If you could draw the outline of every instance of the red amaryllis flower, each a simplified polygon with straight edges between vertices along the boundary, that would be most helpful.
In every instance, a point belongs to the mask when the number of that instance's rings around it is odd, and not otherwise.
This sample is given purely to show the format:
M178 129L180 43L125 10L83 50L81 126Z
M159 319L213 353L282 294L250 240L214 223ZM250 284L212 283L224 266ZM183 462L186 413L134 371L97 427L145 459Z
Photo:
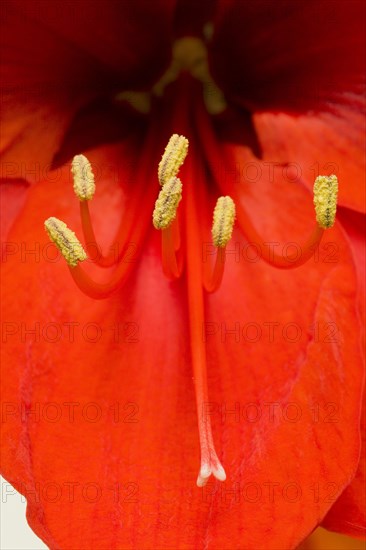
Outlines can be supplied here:
M8 230L3 249L3 474L28 500L28 520L35 531L51 548L293 548L325 518L328 527L361 536L364 528L360 498L360 409L363 375L360 339L358 240L363 200L362 150L363 2L203 2L198 10L191 2L19 2L3 2L3 173L8 200L4 217ZM189 152L179 172L184 195L172 230L155 231L151 218L159 188L157 170L162 153L172 133L189 139ZM221 286L212 294L211 261L216 252L210 237L213 207L219 195L233 198L238 219L226 253L217 252L218 260L227 257ZM317 175L338 175L341 218L318 245L320 230L305 244L315 225L311 189ZM87 294L78 289L61 257L44 232L43 221L53 216L64 221L80 238L84 229L90 261L70 269ZM81 152L92 162L97 187L89 212L82 205L82 223L72 187L70 161ZM61 248L69 245L60 231ZM352 504L352 518L344 508Z

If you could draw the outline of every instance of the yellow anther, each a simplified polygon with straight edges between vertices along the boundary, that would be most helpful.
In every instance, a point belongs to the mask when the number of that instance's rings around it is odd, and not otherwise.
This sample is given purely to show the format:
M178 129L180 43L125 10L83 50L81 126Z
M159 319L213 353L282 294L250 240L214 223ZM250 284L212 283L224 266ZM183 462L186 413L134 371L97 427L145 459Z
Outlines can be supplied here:
M56 245L65 259L69 266L75 267L77 263L85 260L87 256L81 244L77 238L74 232L71 231L64 222L54 217L49 217L44 223L46 231L49 237Z
M338 180L336 175L329 176L318 176L315 181L313 190L314 196L314 202L317 222L321 228L326 229L332 227L335 221L337 204Z
M84 155L80 154L73 157L71 172L73 173L74 185L74 190L76 194L80 201L87 201L92 199L95 192L95 187L94 176L91 165L87 158Z
M153 224L156 229L165 229L170 225L175 218L178 205L182 197L182 184L179 178L173 177L165 183L160 192L157 200L155 204L155 208L153 214Z
M236 211L234 202L230 196L223 196L218 199L214 210L213 217L212 234L213 242L216 247L225 247L231 238L234 224Z
M158 176L160 184L163 185L167 183L172 177L176 176L187 155L189 142L188 139L183 136L177 134L173 134L170 139L166 147L158 168Z

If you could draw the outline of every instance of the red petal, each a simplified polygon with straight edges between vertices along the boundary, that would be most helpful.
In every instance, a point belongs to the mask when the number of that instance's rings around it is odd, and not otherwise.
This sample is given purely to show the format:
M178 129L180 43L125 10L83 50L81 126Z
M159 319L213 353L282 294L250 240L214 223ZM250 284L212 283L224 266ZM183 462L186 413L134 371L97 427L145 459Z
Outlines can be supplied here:
M309 185L313 183L313 171L337 171L341 179L339 200L341 204L364 212L365 200L364 188L365 158L364 117L359 113L364 109L365 58L364 53L365 31L364 2L356 0L351 2L310 0L294 2L283 0L272 2L258 0L242 2L222 0L218 5L216 28L212 49L212 71L228 98L255 114L255 124L265 159L270 162L294 163L299 167Z
M14 221L18 216L26 200L27 195L28 185L23 181L12 181L11 183L7 182L2 182L0 185L0 230L1 242L5 242L9 231Z
M355 333L358 321L355 314L354 269L346 242L339 227L334 228L331 238L338 247L337 263L315 262L292 272L276 271L262 262L235 261L235 255L229 259L222 289L207 300L207 320L216 332L208 337L210 406L216 442L229 478L225 484L210 484L201 491L195 487L199 455L195 404L189 355L184 283L168 283L162 276L157 238L150 239L133 277L122 292L104 302L95 302L81 295L69 278L65 263L46 261L51 257L42 223L44 218L56 214L80 234L77 203L72 197L68 166L48 194L44 183L31 187L27 204L10 237L14 243L40 248L40 257L24 254L21 249L5 261L3 302L6 339L3 384L4 419L2 463L5 477L28 496L28 519L37 533L53 548L116 548L209 547L220 549L230 544L242 548L293 548L322 519L334 499L352 479L358 459L358 417L362 371ZM97 230L108 241L125 205L124 191L132 185L138 150L114 148L92 153L89 157L104 171L91 209L96 216ZM293 186L285 203L296 224L287 226L297 237L307 228L312 199L300 186ZM257 196L264 213L272 211L286 217L273 188ZM280 330L270 342L265 323L278 322ZM259 341L254 341L248 322L264 330ZM239 322L240 341L221 331L233 328ZM297 323L302 337L294 343L290 323ZM23 331L34 328L39 323L40 341ZM237 231L234 239L243 251L245 242ZM202 223L211 216L202 203ZM336 324L335 340L324 341L329 335ZM259 224L271 229L266 217L260 217ZM229 412L239 404L239 418ZM261 414L256 422L252 416L258 409ZM74 341L70 341L70 326L74 328ZM127 183L121 188L114 178Z
M58 150L68 126L78 109L97 96L111 94L122 89L133 89L139 86L146 86L158 78L168 62L170 51L170 28L174 3L162 0L153 4L144 0L129 2L100 1L54 2L13 0L2 2L2 44L1 81L2 89L1 108L3 115L0 147L3 178L15 177L35 181L47 179L53 156Z
M355 478L332 507L321 524L328 529L342 533L353 537L366 538L366 522L365 499L366 473L366 467L365 448L366 444L365 433L366 427L365 418L366 412L363 404L363 410L361 414L361 422L362 450L358 469Z
M35 24L24 15L16 11L15 4L3 2L2 7L2 39L1 77L2 95L1 99L2 121L1 144L2 178L20 178L32 181L40 181L47 178L53 156L57 150L68 124L82 101L86 101L90 94L87 84L89 68L85 54L76 51L48 29ZM86 71L80 71L80 67L85 67Z
M315 115L303 115L296 118L286 114L276 114L266 113L254 115L254 122L263 151L263 159L271 166L281 163L288 178L294 182L302 179L310 190L313 186L314 180L318 175L335 173L339 180L339 204L359 211L364 212L366 203L365 184L365 156L366 144L364 130L364 118L362 114L352 112L343 107L338 110L337 115L326 113Z
M366 533L365 486L366 486L366 459L365 454L366 444L365 437L366 425L365 420L366 416L365 405L365 400L363 400L363 409L361 415L361 427L362 447L359 465L355 478L352 482L345 490L324 519L323 524L326 528L353 536L358 537L365 537ZM359 275L359 296L360 316L362 321L362 325L365 326L365 250L364 241L365 219L364 217L348 211L343 211L340 217L342 222L348 233Z
M293 271L284 275L278 271L265 269L265 278L261 284L259 280L261 263L252 260L254 268L252 274L247 270L240 273L241 281L230 279L231 275L236 276L235 270L227 270L225 281L227 281L227 293L223 288L221 293L217 293L218 302L217 307L216 338L216 342L221 342L221 352L218 356L219 362L227 366L226 373L233 371L231 389L236 388L235 380L239 378L235 369L243 367L239 357L233 361L233 354L230 350L228 342L239 346L243 340L243 336L237 334L238 339L235 343L235 337L232 333L225 335L225 327L233 329L234 323L228 326L224 323L224 331L220 326L220 312L229 311L232 318L237 320L236 324L244 331L251 329L254 340L260 326L262 330L264 322L260 323L261 311L267 311L267 327L269 322L279 322L279 331L282 325L287 325L281 319L289 321L291 315L295 313L293 320L303 328L313 326L310 330L302 330L302 335L307 332L309 339L309 345L303 352L303 363L298 371L296 367L296 352L292 363L298 378L301 371L304 375L304 380L297 378L294 387L296 397L299 389L301 397L297 400L288 396L286 400L301 404L301 412L307 411L310 415L311 403L323 403L319 410L323 409L323 413L338 409L348 416L346 411L350 412L352 407L351 401L347 404L348 398L344 396L341 388L336 389L336 380L338 375L342 378L340 373L341 355L343 355L343 369L347 371L356 359L349 356L347 360L343 354L339 355L336 350L340 343L340 340L332 350L331 340L335 343L338 338L329 337L323 334L322 345L311 337L311 331L316 326L322 326L335 327L343 344L347 346L351 337L357 350L359 379L357 384L353 385L353 389L358 395L355 399L360 400L362 393L362 381L363 377L362 368L362 360L359 328L364 325L358 318L356 304L357 293L355 277L348 281L350 291L352 289L354 303L352 319L347 327L343 326L339 316L344 314L344 308L338 300L337 291L334 295L335 288L340 289L340 281L336 284L337 270L341 278L342 269L347 265L347 269L354 270L353 266L364 265L360 257L353 259L348 253L348 259L343 253L343 249L338 247L338 236L334 233L329 233L329 238L322 242L321 249L320 263L314 264L315 258L302 268ZM309 231L306 227L306 219L310 219L313 214L312 210L311 197L305 192L301 190L301 185L299 181L295 187L283 176L282 167L272 172L272 178L268 179L268 167L265 163L253 162L253 158L242 148L236 148L235 165L226 167L226 172L219 171L219 180L229 182L240 190L242 198L246 211L250 212L256 227L260 230L265 241L279 244L289 242L294 244L303 242ZM314 492L307 502L302 501L302 505L308 514L314 511L314 500L331 503L337 498L337 485L335 481L338 476L335 472L346 464L351 468L350 473L358 462L357 442L359 435L359 421L360 407L356 407L351 417L341 419L335 416L325 414L322 421L317 417L313 417L310 432L306 430L301 436L301 428L297 423L293 427L291 442L296 447L295 441L296 437L296 428L299 428L299 435L298 449L302 448L301 439L306 432L306 453L309 453L308 464L313 463L312 472L306 472L306 468L295 460L287 459L292 453L286 454L285 448L281 446L281 453L278 457L278 466L281 470L283 457L286 456L286 468L287 474L292 467L299 467L301 472L293 479L301 479L301 487L315 491L321 489L317 496ZM359 518L361 526L364 510L362 485L363 469L361 465L361 470L357 474L356 480L346 490L344 495L351 494L351 498L342 501L343 495L339 500L341 506L334 505L338 512L329 525L333 529L352 534L350 523L352 515L352 510L357 510L355 517ZM271 351L263 345L263 337L256 343L264 353L260 360L256 349L253 353L253 357L251 361L250 348L246 353L246 368L251 369L253 379L262 364L263 374L263 387L259 390L257 399L249 398L244 402L255 404L267 400L261 396L268 391L273 394L274 388L271 381L273 374L272 366L275 356L277 361L282 351L275 352L275 343ZM311 279L314 284L314 273L313 268L319 277L323 271L325 286L320 293L321 298L314 306L308 305L312 309L313 323L306 321L300 322L303 313L306 318L307 312L296 310L296 314L292 306L285 306L286 296L277 288L278 278L283 282L288 274L288 281L284 288L293 296L298 295L303 308L305 304L304 296L307 303L311 290L308 285ZM354 430L353 436L356 440L349 448L346 452L351 451L348 457L341 456L347 445L341 435L338 443L343 449L337 448L336 439L329 432L332 420L337 422L332 426L338 428L338 421L345 424L343 429L347 430L347 422L350 429ZM232 261L244 263L244 258L256 258L256 249L252 250L248 245L242 245L242 255L238 255L238 248L233 256ZM285 348L283 362L284 388L286 377L289 391L291 386L291 375L289 376L288 364L289 350ZM240 286L246 297L246 302L241 305L240 294L235 293L235 302L230 301L229 295L230 289L238 289ZM312 452L316 452L316 446L326 448L325 454L329 453L327 460L311 458ZM303 390L309 377L319 376L318 383L312 377L313 386ZM275 304L278 299L283 299L282 307L278 311ZM353 503L349 513L344 514L348 502ZM251 446L256 453L256 446L262 442L251 442ZM276 472L276 454L272 458L274 463L271 467ZM254 177L251 181L245 177L245 166L248 170L247 175ZM230 397L233 404L240 401L238 397ZM286 524L279 522L282 533L286 528ZM276 377L276 388L280 387L278 376L279 370ZM326 374L328 360L333 364ZM280 475L271 473L273 479L278 479ZM251 322L243 322L243 311L245 311L245 318ZM256 433L254 429L251 441L255 441ZM328 254L330 250L338 252L333 256ZM312 371L315 365L321 370L317 372ZM225 353L230 357L230 365L228 360L225 361ZM325 389L324 382L327 378L329 386ZM223 192L227 192L228 186L223 185ZM275 403L281 403L281 398L276 398ZM358 274L362 279L362 266ZM247 313L251 311L248 304L252 304L251 315ZM345 521L339 521L342 513ZM339 366L334 368L334 360ZM353 534L356 534L356 527L354 526ZM297 361L301 354L298 350ZM254 383L260 384L256 378ZM328 518L324 526L328 526ZM334 308L329 304L333 301ZM312 356L315 351L317 358ZM264 371L267 364L268 372ZM339 264L345 262L342 268ZM338 367L338 373L333 370ZM334 276L333 283L329 282ZM334 467L333 474L329 473ZM225 158L224 151L221 158ZM325 297L329 291L328 299ZM282 249L277 246L277 251ZM216 321L214 316L211 321ZM283 208L280 207L283 200ZM280 348L280 342L276 342ZM304 276L303 283L300 281ZM302 289L305 284L306 290ZM248 383L252 382L249 377ZM319 473L314 475L315 470ZM245 465L243 471L245 476ZM326 396L329 390L328 399ZM314 481L313 485L309 480ZM323 490L323 497L320 495ZM305 493L302 498L306 498ZM219 168L218 164L214 165ZM263 332L259 333L263 336Z
M158 0L152 4L147 0L137 0L133 2L116 2L112 0L80 0L75 3L66 3L61 0L56 0L50 4L41 0L29 2L22 0L11 0L10 6L18 11L18 16L37 28L40 33L44 29L56 36L60 47L70 46L75 55L82 54L105 71L106 75L116 75L118 85L134 89L138 86L147 86L156 80L169 62L172 18L176 2L168 0ZM72 56L54 58L54 69L58 68L59 63L72 62ZM99 74L95 74L94 83L100 86ZM83 70L83 66L78 66L79 70ZM77 66L74 60L73 67Z
M290 0L280 0L276 2L265 0L250 0L242 3L231 0L218 0L213 46L213 66L220 85L228 92L252 110L279 111L300 113L310 110L316 111L331 110L339 104L357 108L361 99L365 77L364 37L365 3L359 0L346 3L341 0L300 0L295 4Z

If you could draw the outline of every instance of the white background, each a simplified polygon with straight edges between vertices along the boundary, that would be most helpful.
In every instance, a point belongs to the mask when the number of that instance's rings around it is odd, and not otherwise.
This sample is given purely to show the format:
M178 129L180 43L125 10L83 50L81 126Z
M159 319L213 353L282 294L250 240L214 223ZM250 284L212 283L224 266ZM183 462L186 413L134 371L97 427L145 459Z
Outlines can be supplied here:
M48 548L33 532L28 525L25 515L26 505L26 501L24 497L17 492L5 479L0 476L1 493L0 510L0 546L1 550L48 550Z

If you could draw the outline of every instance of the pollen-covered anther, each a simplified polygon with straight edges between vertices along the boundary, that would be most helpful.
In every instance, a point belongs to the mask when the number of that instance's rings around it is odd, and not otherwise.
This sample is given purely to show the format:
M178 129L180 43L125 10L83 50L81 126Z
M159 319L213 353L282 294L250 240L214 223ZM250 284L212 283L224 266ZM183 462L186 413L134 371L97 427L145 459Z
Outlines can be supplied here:
M77 238L74 232L70 230L64 222L54 217L49 217L44 223L46 231L49 237L55 244L65 259L69 266L76 267L78 263L84 261L87 257L87 256L80 242Z
M214 245L221 248L225 247L231 238L236 214L235 204L230 196L222 196L217 201L213 215L212 236Z
M84 155L81 154L74 156L72 163L71 170L73 175L74 185L74 191L76 195L80 201L87 201L92 199L94 195L95 191L95 185L94 176L93 172L92 167L88 159Z
M155 208L153 214L153 224L156 229L165 229L172 223L176 216L177 209L182 196L182 184L178 177L172 177L162 188L155 203Z
M170 139L166 147L158 168L158 177L161 185L165 185L172 177L176 176L186 157L188 152L188 146L189 144L188 139L181 135L173 134Z
M338 180L336 175L331 175L329 176L318 176L315 181L313 190L314 196L314 201L316 216L316 220L320 227L324 229L328 229L334 225L337 206Z

